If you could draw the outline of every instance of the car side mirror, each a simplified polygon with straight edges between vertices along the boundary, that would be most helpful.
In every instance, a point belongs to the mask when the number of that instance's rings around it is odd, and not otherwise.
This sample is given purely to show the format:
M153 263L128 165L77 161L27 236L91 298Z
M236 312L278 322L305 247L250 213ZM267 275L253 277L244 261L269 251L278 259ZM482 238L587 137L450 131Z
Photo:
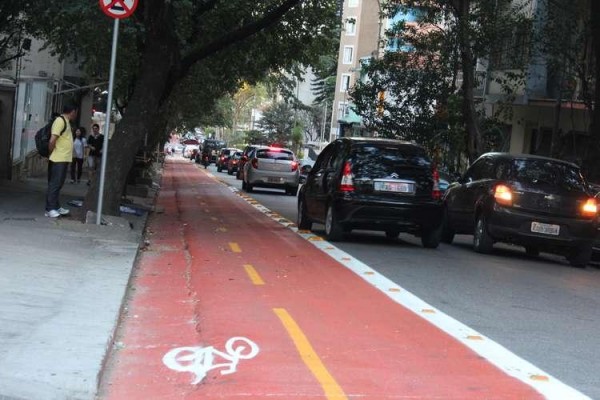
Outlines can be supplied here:
M312 167L308 165L306 165L301 168L302 172L308 174L312 169Z

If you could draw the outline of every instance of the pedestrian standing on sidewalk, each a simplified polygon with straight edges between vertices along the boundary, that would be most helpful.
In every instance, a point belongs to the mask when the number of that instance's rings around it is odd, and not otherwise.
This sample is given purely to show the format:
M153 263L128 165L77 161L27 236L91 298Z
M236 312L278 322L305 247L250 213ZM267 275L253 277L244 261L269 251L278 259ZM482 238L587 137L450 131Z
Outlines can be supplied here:
M73 156L71 164L71 183L79 183L82 175L82 171L84 159L85 150L87 146L87 142L85 136L85 128L79 126L75 131L73 142Z
M92 129L92 133L88 140L88 146L90 151L88 158L88 180L87 184L90 185L91 181L97 170L100 165L102 154L104 139L104 135L100 133L100 128L98 124L93 124Z
M77 108L73 105L64 105L62 116L55 119L52 125L49 146L51 168L46 199L46 209L45 216L52 218L56 218L60 216L69 214L69 210L61 207L59 201L60 192L66 178L69 164L72 160L73 150L73 139L70 121L74 120L77 116Z

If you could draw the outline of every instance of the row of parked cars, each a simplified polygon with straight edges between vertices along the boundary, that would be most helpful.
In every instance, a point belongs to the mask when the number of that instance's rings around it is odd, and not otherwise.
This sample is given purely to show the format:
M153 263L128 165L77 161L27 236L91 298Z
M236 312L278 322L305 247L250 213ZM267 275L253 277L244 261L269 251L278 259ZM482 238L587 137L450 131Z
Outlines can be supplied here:
M340 138L329 144L317 158L298 194L298 211L297 224L300 229L311 229L314 222L324 224L326 238L335 242L354 229L380 230L393 239L403 231L419 236L424 247L436 248L440 242L451 243L456 234L473 234L473 249L481 253L489 253L497 241L523 246L529 255L536 256L542 251L566 256L572 266L583 267L590 261L599 227L598 198L591 185L587 183L576 165L560 160L530 155L517 155L505 153L486 153L475 161L462 176L450 183L451 178L442 176L424 149L417 144L395 140L371 138ZM254 175L244 176L244 188L252 190Z

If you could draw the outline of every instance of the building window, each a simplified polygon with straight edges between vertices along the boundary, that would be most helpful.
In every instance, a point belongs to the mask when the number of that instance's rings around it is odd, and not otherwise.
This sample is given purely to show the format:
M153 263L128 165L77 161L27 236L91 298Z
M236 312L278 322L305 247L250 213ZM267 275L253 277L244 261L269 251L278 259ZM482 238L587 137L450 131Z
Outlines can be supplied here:
M348 0L348 6L349 8L353 8L358 7L359 1L360 0Z
M346 20L345 27L345 32L347 36L354 36L356 33L356 19L355 17L351 17Z
M344 46L343 59L343 64L352 64L353 60L353 46Z
M342 74L341 79L340 91L342 92L346 92L349 90L350 86L351 75L349 74Z
M348 107L348 103L346 102L339 102L338 105L338 118L342 118L346 116L347 111Z

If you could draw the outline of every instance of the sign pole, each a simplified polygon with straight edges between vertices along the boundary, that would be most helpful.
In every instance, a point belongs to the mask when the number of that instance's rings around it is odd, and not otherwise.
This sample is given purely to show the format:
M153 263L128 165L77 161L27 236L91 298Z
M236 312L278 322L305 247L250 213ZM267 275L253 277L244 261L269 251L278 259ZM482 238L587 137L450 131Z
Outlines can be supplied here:
M100 177L98 197L98 205L96 219L96 224L100 225L101 223L105 177L108 151L110 122L112 110L112 104L114 79L117 51L118 36L119 30L119 19L115 18L114 20L112 48L109 81L108 96L104 131L103 152L102 156Z

